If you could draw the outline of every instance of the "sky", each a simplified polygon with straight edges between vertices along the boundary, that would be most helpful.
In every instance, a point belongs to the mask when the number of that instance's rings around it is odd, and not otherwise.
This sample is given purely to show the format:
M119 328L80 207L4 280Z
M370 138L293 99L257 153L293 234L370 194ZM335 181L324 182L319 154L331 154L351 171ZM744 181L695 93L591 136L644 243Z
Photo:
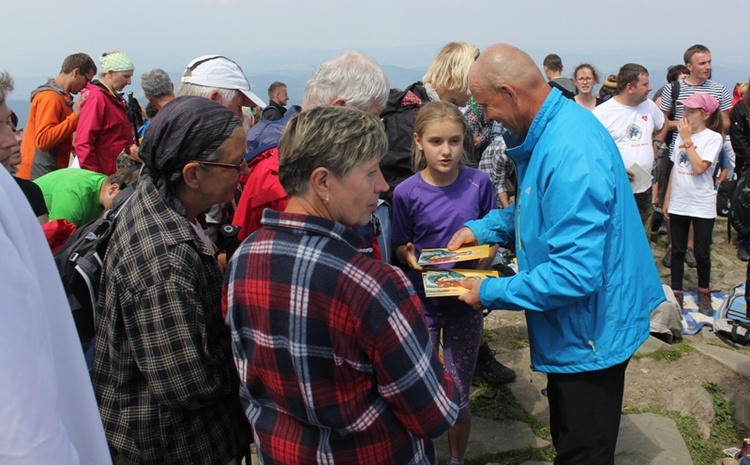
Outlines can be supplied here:
M539 64L548 52L560 54L569 73L579 63L590 60L603 74L616 73L618 65L630 61L653 67L654 83L662 81L667 65L680 62L685 48L699 42L711 48L716 77L750 76L750 59L741 25L750 15L750 0L629 0L625 1L559 0L379 0L375 1L341 0L134 0L114 2L105 0L1 0L3 38L0 42L0 67L16 77L18 98L23 98L47 77L56 75L65 56L82 50L96 59L103 51L124 50L137 66L133 89L139 91L138 76L144 71L158 66L178 76L189 60L205 53L220 53L238 61L248 76L288 69L309 72L319 63L346 50L361 50L374 56L381 64L424 69L444 43L458 39L476 44L481 50L496 42L508 42L525 50ZM269 83L256 81L256 89L261 96ZM391 83L402 87L409 83Z

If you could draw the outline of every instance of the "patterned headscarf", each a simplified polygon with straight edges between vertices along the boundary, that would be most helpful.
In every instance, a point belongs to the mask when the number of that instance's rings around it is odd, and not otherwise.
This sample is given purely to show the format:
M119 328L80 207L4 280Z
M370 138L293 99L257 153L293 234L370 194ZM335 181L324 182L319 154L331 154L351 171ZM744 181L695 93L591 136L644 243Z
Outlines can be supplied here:
M134 70L134 65L127 55L120 51L104 52L99 58L99 60L103 73L107 73L109 71L121 72L123 71Z
M144 174L149 175L164 200L179 213L185 214L184 207L176 195L176 188L182 181L182 168L190 160L205 160L227 140L235 129L241 125L241 121L227 108L206 98L193 96L185 96L176 98L164 106L152 121L146 133L139 151L139 155L145 165Z

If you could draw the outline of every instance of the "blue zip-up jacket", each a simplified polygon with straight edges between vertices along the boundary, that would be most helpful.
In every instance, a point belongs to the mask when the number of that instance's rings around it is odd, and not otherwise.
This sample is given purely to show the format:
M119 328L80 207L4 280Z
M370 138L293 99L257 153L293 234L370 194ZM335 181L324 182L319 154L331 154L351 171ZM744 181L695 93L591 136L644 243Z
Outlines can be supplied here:
M506 151L516 164L519 182L515 207L492 211L482 219L466 223L480 243L508 242L515 236L519 273L513 277L483 280L478 294L486 308L526 310L533 366L541 372L574 373L604 369L626 361L648 337L650 313L665 297L620 154L609 133L591 113L553 89L549 94L521 144Z

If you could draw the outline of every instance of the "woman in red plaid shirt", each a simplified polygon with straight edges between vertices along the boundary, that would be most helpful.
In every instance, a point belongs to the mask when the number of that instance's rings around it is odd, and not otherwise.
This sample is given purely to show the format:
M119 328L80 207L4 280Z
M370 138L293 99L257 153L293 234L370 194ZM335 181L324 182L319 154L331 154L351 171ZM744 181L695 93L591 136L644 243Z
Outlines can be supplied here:
M356 110L334 106L309 109L291 120L280 143L280 180L290 199L284 213L265 209L261 229L246 239L231 261L225 277L224 307L233 338L233 350L241 381L240 394L244 409L253 427L259 456L264 464L438 464L432 439L447 431L458 415L458 392L444 370L431 343L419 301L410 282L400 270L365 255L368 244L348 228L368 223L381 193L389 188L378 166L387 144L381 123L375 116Z

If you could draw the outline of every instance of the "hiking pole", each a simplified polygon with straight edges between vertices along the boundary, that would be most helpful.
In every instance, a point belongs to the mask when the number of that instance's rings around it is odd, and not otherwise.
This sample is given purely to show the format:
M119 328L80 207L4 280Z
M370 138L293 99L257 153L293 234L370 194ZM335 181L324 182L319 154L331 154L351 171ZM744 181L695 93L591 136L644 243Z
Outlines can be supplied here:
M127 95L128 99L126 107L127 111L127 115L133 127L134 133L134 137L136 146L139 146L139 142L138 131L140 127L144 124L141 108L137 100L133 95L133 92L128 92Z

